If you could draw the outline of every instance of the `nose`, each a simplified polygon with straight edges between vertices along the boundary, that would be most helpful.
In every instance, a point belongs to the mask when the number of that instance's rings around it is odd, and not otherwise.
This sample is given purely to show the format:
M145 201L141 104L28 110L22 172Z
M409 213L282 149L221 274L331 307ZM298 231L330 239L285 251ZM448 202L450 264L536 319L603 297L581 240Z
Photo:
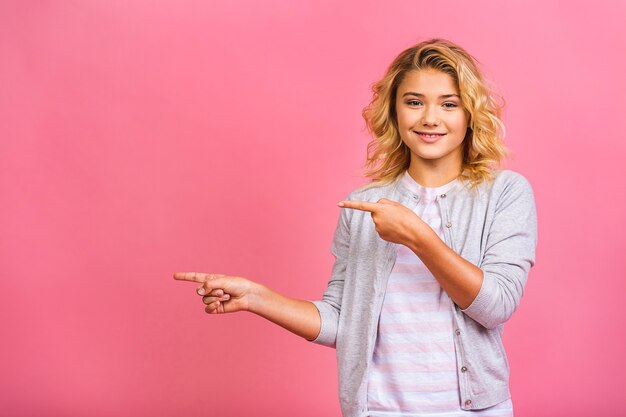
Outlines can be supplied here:
M436 111L437 111L436 106L426 106L423 113L422 118L422 125L427 126L435 126L439 124Z

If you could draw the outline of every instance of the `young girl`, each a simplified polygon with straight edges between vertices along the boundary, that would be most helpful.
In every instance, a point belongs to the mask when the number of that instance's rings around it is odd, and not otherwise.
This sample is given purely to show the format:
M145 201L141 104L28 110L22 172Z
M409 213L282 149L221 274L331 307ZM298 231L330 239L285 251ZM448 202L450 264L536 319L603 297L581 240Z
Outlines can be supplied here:
M362 112L373 138L368 147L367 175L373 181L347 195L336 227L331 249L335 259L329 284L321 300L310 301L287 298L262 285L240 277L192 272L175 274L173 278L201 283L197 290L202 297L207 313L223 313L247 310L257 314L312 342L336 348L341 406L343 417L402 417L513 416L509 387L509 368L502 341L503 325L519 305L530 268L534 265L537 230L534 198L530 183L519 173L495 168L505 155L501 110L472 56L456 44L442 39L432 39L409 48L396 57L381 80L373 86L373 100Z

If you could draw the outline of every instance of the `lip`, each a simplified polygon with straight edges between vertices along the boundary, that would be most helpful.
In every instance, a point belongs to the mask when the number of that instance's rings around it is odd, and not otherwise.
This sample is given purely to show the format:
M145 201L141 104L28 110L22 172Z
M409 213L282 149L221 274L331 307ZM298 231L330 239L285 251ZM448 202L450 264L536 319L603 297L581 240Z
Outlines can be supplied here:
M418 131L414 131L421 139L423 141L427 143L434 143L438 141L444 137L445 133L436 132ZM437 137L433 137L423 136L426 135L431 135L436 133Z

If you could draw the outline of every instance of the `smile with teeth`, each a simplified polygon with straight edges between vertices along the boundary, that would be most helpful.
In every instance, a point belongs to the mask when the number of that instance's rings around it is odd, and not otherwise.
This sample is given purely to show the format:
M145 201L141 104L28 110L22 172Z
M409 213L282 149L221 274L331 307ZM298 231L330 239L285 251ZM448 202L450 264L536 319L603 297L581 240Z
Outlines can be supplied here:
M414 132L421 136L429 138L435 138L440 137L446 134L440 133L442 134L429 134L421 132L416 132L418 131Z
M447 134L443 133L428 133L424 132L414 131L420 138L422 142L430 144L433 144L437 142Z

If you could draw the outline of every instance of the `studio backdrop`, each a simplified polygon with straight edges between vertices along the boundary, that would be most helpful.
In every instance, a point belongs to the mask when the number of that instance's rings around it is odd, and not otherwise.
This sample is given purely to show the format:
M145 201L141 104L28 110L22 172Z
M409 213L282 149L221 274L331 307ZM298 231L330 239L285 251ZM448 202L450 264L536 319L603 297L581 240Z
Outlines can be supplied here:
M626 416L623 405L626 263L624 100L625 7L622 2L498 1L282 1L4 0L0 5L0 411L5 416L339 416L335 350L307 342L250 313L208 316L193 284L173 281L174 271L198 271L245 276L292 297L311 300L322 298L334 261L329 247L340 210L336 203L365 181L362 168L369 136L360 113L371 97L371 85L383 75L392 57L415 43L438 36L456 42L473 54L505 100L506 144L512 153L504 166L526 175L535 190L539 229L537 256L520 308L506 325L505 342L511 365L511 385L517 417Z

